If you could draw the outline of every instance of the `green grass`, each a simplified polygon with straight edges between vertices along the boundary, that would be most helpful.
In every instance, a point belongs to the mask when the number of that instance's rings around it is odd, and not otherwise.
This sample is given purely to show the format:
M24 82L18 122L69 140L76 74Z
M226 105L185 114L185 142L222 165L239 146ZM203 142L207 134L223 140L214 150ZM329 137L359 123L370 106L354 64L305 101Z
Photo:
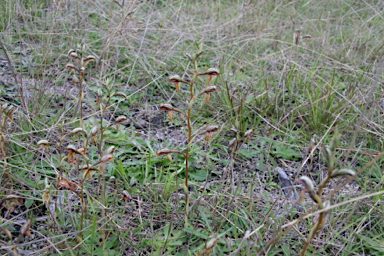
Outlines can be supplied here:
M303 219L278 239L284 225L305 216L315 204L307 195L299 213L294 205L285 202L275 167L283 167L299 190L304 189L295 181L302 176L310 176L316 188L327 175L326 159L323 150L337 131L342 135L335 155L335 168L350 168L357 172L369 164L352 182L338 189L347 178L333 179L324 189L325 196L336 189L331 205L341 204L331 210L326 226L316 234L304 255L383 255L383 195L366 196L383 190L383 158L377 157L384 149L382 70L384 47L381 36L384 23L382 2L341 0L333 1L177 1L173 0L153 1L54 1L16 0L0 2L0 39L3 45L0 51L0 166L0 250L4 255L16 247L20 254L41 255L205 255L300 255L313 223L313 217ZM201 98L194 103L191 116L193 133L213 122L221 128L207 143L201 135L190 145L189 160L190 167L188 225L184 226L186 207L184 182L186 165L184 157L172 154L173 161L156 156L157 149L164 148L185 150L188 137L187 124L177 112L173 121L157 106L167 101L186 112L189 98L187 85L181 83L181 92L176 94L174 84L166 82L169 76L176 74L187 80L192 79L194 67L185 55L196 53L199 40L204 48L197 67L201 73L212 67L219 69L221 75L211 81L218 89L211 97L208 105ZM76 109L80 89L72 81L72 73L64 66L75 61L67 56L69 49L78 49L97 58L86 67L82 119ZM68 164L66 147L70 144L88 148L87 158L75 155L81 163ZM82 124L87 133L102 123L105 130L96 132L95 139L70 133ZM111 145L115 146L114 159L104 167L98 163ZM97 167L88 180L81 168L87 161ZM26 220L32 220L29 230L34 237L19 233ZM295 30L312 38L302 39L296 45L293 40ZM62 186L64 178L79 185L77 190ZM204 89L205 77L198 76L196 90ZM116 118L124 115L129 119L117 129ZM102 90L102 106L96 103L98 89ZM43 139L52 143L45 148L36 146ZM248 142L244 133L252 129L253 133ZM19 81L14 82L11 64ZM111 94L125 93L126 97ZM213 248L205 248L210 241Z

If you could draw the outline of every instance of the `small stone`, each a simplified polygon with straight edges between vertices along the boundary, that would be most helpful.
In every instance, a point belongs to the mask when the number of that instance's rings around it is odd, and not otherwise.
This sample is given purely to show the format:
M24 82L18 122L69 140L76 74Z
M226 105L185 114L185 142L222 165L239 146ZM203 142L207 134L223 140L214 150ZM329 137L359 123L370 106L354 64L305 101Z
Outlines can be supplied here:
M146 121L142 119L139 120L135 122L134 123L134 127L138 129L144 129L148 127L149 126L149 122Z

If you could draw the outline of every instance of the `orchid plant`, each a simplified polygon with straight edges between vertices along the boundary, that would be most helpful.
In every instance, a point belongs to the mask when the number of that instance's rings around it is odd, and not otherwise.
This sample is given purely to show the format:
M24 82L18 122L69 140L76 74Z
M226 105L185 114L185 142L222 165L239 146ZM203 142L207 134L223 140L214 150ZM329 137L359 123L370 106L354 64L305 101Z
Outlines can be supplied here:
M197 43L200 49L200 51L192 56L187 54L188 59L192 62L194 70L192 78L188 81L182 78L178 75L173 75L168 78L168 82L175 84L175 89L178 94L181 90L181 84L186 84L189 89L189 93L190 97L186 111L176 108L169 102L160 104L159 109L162 110L167 111L170 119L173 120L175 113L179 113L186 121L188 133L186 149L180 150L173 150L166 148L162 148L157 151L157 156L166 155L171 162L172 160L171 154L175 153L182 154L185 159L185 177L183 185L185 196L185 201L186 205L185 212L185 225L188 226L189 199L188 190L188 185L190 165L189 161L190 147L193 141L200 135L204 135L206 141L209 141L215 133L219 132L219 126L214 124L210 124L194 133L193 130L191 117L193 105L200 96L204 96L204 103L209 105L211 94L217 91L217 87L211 84L213 77L221 76L218 68L210 68L204 72L198 71L197 60L202 53L201 48L201 44ZM198 77L207 76L205 83L205 85L201 91L197 91L195 87Z

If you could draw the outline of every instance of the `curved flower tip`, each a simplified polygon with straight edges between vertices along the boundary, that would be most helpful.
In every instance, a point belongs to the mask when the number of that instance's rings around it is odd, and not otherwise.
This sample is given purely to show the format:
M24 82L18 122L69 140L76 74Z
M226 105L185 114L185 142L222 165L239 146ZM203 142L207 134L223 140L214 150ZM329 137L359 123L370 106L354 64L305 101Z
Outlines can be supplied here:
M163 103L161 104L160 104L159 108L160 110L164 110L168 111L168 115L171 121L173 120L174 116L173 112L172 111L176 109L169 103Z
M167 148L159 148L161 149L157 150L156 155L159 156L165 155L173 152Z
M72 52L69 54L69 58L70 57L74 59L78 59L79 58L77 53L76 52Z
M127 117L122 115L122 116L117 117L116 119L116 123L122 123L128 120Z
M220 73L218 69L216 68L209 68L206 73L207 75L214 76L220 76Z
M299 178L299 180L303 186L307 191L312 192L314 191L314 186L312 181L309 177L305 176L303 176Z
M131 197L131 196L125 189L122 193L122 200L126 201L132 198Z
M120 124L121 124L128 120L126 116L121 116L117 117L115 121L116 121L116 129L119 130Z
M122 92L117 92L113 94L113 96L120 97L124 99L128 98L127 97L126 94L125 94Z
M114 146L110 146L106 151L107 154L111 154L115 152L116 151L116 147Z
M183 83L187 83L188 85L188 82L184 80L178 75L173 75L168 78L168 82L177 83L181 83L179 82Z
M250 140L250 138L254 132L253 129L251 129L247 130L244 134L245 142L249 142Z
M215 235L212 235L208 237L210 239L206 242L205 246L205 250L210 250L214 247L215 247L218 241L218 239L217 234L213 234Z
M219 126L217 125L210 125L206 128L206 132L217 132L219 128Z
M48 140L42 139L44 140L40 140L37 142L37 146L40 147L44 147L47 151L48 149L49 144L50 144Z
M253 134L254 133L253 129L251 129L247 130L244 134L244 137L247 137Z
M174 110L174 106L173 108L172 104L168 103L162 103L159 105L159 109L162 110L170 111Z
M88 55L85 59L84 61L87 62L92 61L96 61L96 57L92 55Z
M354 176L356 173L356 172L350 169L339 169L341 170L336 170L332 173L331 178L333 178L346 175Z
M157 156L161 156L166 155L168 159L168 160L172 162L172 158L170 154L170 153L174 153L174 151L170 150L167 148L160 148L156 153Z
M90 136L95 136L99 130L99 126L97 125L93 127L90 132Z
M92 55L88 55L84 60L84 66L86 66L90 63L88 62L95 61L96 61L96 57Z
M217 91L216 86L210 86L206 87L202 93L205 93L205 97L204 97L206 105L207 104L209 104L210 97L210 93L215 92Z
M49 146L49 144L48 140L42 139L44 140L40 140L37 142L37 146L41 146L46 147L48 144Z
M209 86L205 88L203 92L205 93L209 93L216 92L217 91L217 87L213 85L211 86Z
M102 157L100 161L103 163L110 162L114 160L114 158L111 154L107 154L103 156Z
M86 131L82 128L76 128L72 130L72 134L77 134L81 133L85 135L87 135Z
M75 146L71 144L67 146L65 150L68 152L73 153L77 153L78 151L76 147L77 146Z
M168 78L168 82L177 83L177 82L181 82L182 80L180 76L178 75L173 75Z
M76 50L74 49L70 49L68 52L68 56L69 56L73 53L76 53Z
M206 85L209 86L211 81L214 75L215 76L220 76L219 70L215 68L210 68L204 73L198 74L201 75L208 75L208 76L207 80Z
M184 83L188 84L189 83L182 79L181 78L181 77L177 75L173 75L168 78L168 82L171 82L175 84L176 90L178 92L180 91L181 87L180 88L180 83Z
M66 66L66 68L73 69L74 71L75 67L72 63L68 63Z
M84 156L85 156L85 155L88 151L88 149L84 148L79 148L77 151L78 153Z
M210 125L206 128L205 133L205 140L208 141L211 139L214 134L215 133L219 130L219 126L217 125Z

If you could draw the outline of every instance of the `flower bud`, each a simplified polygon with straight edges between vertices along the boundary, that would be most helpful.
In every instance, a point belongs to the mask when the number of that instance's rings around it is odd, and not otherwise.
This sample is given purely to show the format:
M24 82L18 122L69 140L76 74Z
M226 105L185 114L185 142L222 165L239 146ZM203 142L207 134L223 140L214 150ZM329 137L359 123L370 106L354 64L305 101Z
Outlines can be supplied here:
M72 81L74 85L77 85L79 81L76 75L73 75L72 77Z
M88 55L84 60L84 66L89 65L87 64L91 61L96 61L96 57L95 57L92 55Z
M69 54L69 58L70 57L74 59L78 59L78 54L76 52L72 52Z
M120 97L124 99L127 97L126 94L125 94L121 92L117 92L112 95L114 96Z
M160 156L165 155L173 152L167 148L160 148L156 153L157 156Z
M188 84L189 83L184 80L180 78L181 77L177 75L173 75L168 78L168 82L170 82L175 83L176 91L179 92L181 88L180 87L180 83L184 83Z
M114 160L114 158L111 154L107 154L103 156L102 157L100 161L103 163L110 162Z
M40 140L37 142L37 146L39 147L42 146L43 147L47 147L49 144L48 140L42 139L44 140Z
M99 126L95 126L91 129L90 134L91 136L95 136L99 130Z
M299 180L305 189L310 192L314 192L314 186L312 181L309 177L305 176L303 176L299 178Z
M219 126L217 125L210 125L206 128L206 132L217 132L219 128Z
M171 153L175 153L175 151L170 150L167 148L163 148L159 149L156 153L157 157L158 156L166 155L168 159L172 162L172 158L170 154Z
M115 121L117 122L115 123L122 123L128 120L126 116L121 116L117 117Z
M115 146L111 146L106 150L106 154L112 154L116 151L116 147Z
M78 152L76 146L75 146L71 144L66 147L66 151L72 153L77 153Z
M80 68L80 74L79 72L80 78L84 78L85 76L85 67L84 66Z
M210 238L207 242L205 246L206 251L207 250L211 250L214 246L215 247L218 241L217 234L213 235L212 235L208 238Z
M350 169L339 169L341 170L336 170L332 172L331 178L339 177L341 176L348 175L353 176L357 173L356 172Z
M212 76L220 76L220 73L218 69L216 68L209 68L205 74Z
M172 104L168 103L161 103L159 107L160 110L165 110L170 111L174 110L174 106L173 108Z
M216 92L217 91L217 87L213 85L211 86L209 86L205 88L203 92L205 93L209 93Z
M72 49L71 48L68 52L68 56L71 56L72 53L76 53L76 50Z
M72 134L80 134L81 133L85 135L86 136L87 135L86 131L82 128L76 128L72 130Z
M69 64L66 64L66 68L72 69L75 70L75 66L71 63L67 63Z
M205 133L205 140L208 141L211 139L214 134L215 133L217 132L219 127L216 125L210 125L206 128Z
M97 92L97 96L100 97L104 96L103 95L103 93L101 89L99 88Z
M127 200L131 199L131 196L125 189L122 193L123 196L122 200L126 201Z

